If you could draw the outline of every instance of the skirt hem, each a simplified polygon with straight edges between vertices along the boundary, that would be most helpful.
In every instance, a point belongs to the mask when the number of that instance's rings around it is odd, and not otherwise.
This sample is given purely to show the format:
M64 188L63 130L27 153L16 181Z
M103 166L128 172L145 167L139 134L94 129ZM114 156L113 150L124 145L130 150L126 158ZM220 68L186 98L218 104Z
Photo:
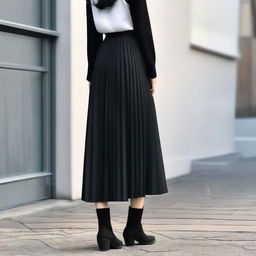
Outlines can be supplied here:
M141 197L152 196L156 195L154 196L165 194L169 193L168 192L168 190L160 192L155 192L143 194L138 195L130 196L123 198L107 198L94 200L92 199L81 199L81 201L88 202L92 202L90 203L97 202L109 202L113 201L111 202L118 201L120 202L125 201L129 201L129 199L134 198Z

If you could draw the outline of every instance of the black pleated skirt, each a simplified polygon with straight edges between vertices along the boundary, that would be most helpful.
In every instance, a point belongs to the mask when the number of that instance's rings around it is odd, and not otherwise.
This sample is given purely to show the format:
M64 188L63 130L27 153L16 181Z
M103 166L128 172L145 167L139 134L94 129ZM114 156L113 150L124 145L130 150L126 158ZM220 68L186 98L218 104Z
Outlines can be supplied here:
M87 117L82 190L81 200L88 202L119 201L126 201L130 198L167 193L168 192L157 121L154 99L150 91L150 81L147 77L145 66L137 40L132 31L108 33L98 50L91 81Z

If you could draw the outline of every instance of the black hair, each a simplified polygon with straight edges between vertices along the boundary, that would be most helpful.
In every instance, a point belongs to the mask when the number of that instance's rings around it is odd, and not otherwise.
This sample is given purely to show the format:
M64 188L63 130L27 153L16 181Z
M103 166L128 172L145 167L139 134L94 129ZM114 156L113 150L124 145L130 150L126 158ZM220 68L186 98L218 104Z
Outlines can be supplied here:
M95 0L92 0L93 3L97 8L102 9L109 7L110 7L117 1L115 0L97 0L96 4L94 1Z

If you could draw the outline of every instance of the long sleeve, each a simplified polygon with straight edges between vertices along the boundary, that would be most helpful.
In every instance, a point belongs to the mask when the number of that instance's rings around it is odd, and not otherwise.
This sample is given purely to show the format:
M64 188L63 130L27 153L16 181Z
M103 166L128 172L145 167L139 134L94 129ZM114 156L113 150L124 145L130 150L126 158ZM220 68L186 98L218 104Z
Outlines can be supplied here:
M131 16L132 18L134 29L140 48L141 48L142 54L146 64L146 70L149 78L154 78L157 76L156 71L155 65L156 57L154 43L153 38L150 21L146 0L129 0Z
M91 81L94 65L96 56L101 43L102 43L103 39L103 34L98 32L96 29L95 24L93 18L92 9L91 5L90 0L86 0L86 5L87 25L87 51L88 67L86 80Z

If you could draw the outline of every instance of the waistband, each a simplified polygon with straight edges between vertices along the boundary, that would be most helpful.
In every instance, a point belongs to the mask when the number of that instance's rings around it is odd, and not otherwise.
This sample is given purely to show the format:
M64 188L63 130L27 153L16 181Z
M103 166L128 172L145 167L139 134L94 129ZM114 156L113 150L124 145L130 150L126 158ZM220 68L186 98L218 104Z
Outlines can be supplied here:
M134 30L127 30L123 31L113 32L105 33L106 37L111 37L125 35L132 35L136 34L134 32Z

